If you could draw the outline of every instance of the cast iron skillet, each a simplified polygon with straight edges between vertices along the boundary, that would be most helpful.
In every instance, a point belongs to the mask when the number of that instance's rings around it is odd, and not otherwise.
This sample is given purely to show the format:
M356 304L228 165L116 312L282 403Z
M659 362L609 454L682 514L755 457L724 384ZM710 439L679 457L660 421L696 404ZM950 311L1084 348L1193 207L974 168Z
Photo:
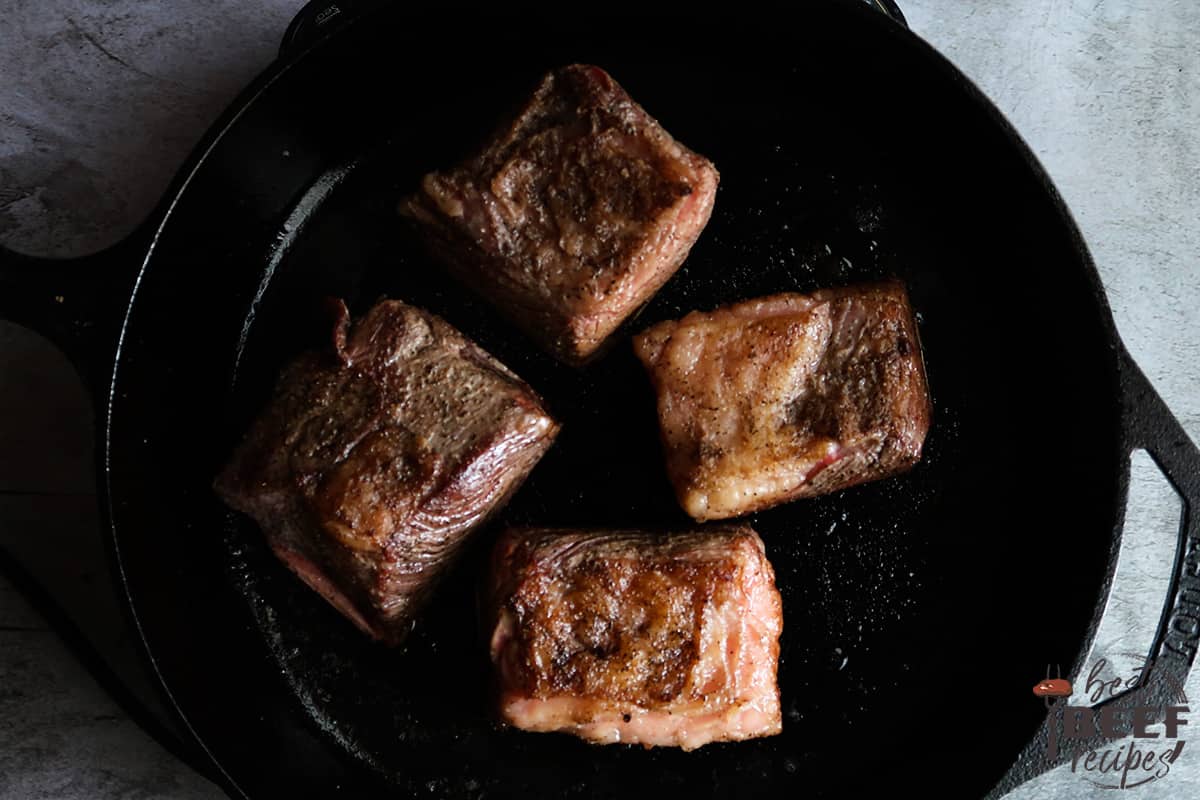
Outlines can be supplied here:
M345 3L310 10L281 59L244 94L195 154L144 234L102 258L138 265L132 287L86 263L40 270L8 263L0 312L49 334L75 357L99 397L103 491L114 552L133 619L170 701L235 796L357 796L371 791L455 797L829 794L908 785L959 798L1001 791L1047 769L1045 709L1028 691L1050 662L1080 667L1104 601L1119 540L1131 448L1147 447L1188 503L1147 683L1113 703L1146 705L1187 675L1200 629L1185 592L1195 590L1200 456L1120 345L1092 261L1061 199L1012 128L959 72L897 23L858 4L802 3L795 21L595 17L437 21L388 5L353 18ZM473 616L473 587L492 531L485 532L403 649L371 645L272 559L253 524L220 506L209 483L290 356L328 340L323 298L345 296L357 312L385 293L440 312L536 386L565 425L562 437L506 512L506 520L566 524L685 526L662 475L650 391L625 342L582 372L557 365L447 279L393 214L396 201L425 171L466 153L547 68L576 60L603 65L679 139L713 159L723 174L715 215L684 269L647 307L632 327L736 299L895 275L906 281L917 311L936 409L923 463L905 476L752 516L775 565L786 608L781 670L786 727L779 737L684 752L589 746L567 737L498 730L487 715L487 670ZM1055 565L1062 552L1076 565L1067 573Z

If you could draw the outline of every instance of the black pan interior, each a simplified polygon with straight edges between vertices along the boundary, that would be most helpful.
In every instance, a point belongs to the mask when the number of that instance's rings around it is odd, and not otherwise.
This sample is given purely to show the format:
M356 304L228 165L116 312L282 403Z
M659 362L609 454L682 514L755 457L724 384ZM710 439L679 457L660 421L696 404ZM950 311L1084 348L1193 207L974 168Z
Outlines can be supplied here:
M953 71L905 32L855 7L815 3L793 24L718 21L665 38L658 28L610 18L563 26L555 36L498 20L465 32L389 9L347 29L269 84L202 160L168 217L135 294L115 378L108 453L112 521L131 600L156 665L185 716L236 786L253 796L352 794L381 787L444 796L656 796L666 789L717 797L799 792L840 796L850 785L881 790L930 775L949 796L979 795L1002 775L1045 713L1028 689L1051 661L1069 665L1083 642L1102 585L1123 482L1110 323L1093 270L1055 196L1000 122ZM445 276L393 210L422 173L461 157L549 67L575 61L601 64L680 140L713 159L723 174L716 212L687 264L630 327L755 295L895 276L905 279L918 315L936 411L923 462L905 476L755 515L786 603L780 679L786 715L782 736L693 752L589 746L567 737L500 730L488 718L486 660L472 610L481 561L495 530L486 530L403 648L391 650L369 643L273 560L252 523L221 508L208 485L289 357L328 341L327 296L345 297L357 312L387 294L439 312L535 385L564 424L563 436L510 505L504 522L685 527L662 472L650 389L623 336L606 356L582 371L557 365ZM1077 565L1069 574L1055 567L1063 552Z

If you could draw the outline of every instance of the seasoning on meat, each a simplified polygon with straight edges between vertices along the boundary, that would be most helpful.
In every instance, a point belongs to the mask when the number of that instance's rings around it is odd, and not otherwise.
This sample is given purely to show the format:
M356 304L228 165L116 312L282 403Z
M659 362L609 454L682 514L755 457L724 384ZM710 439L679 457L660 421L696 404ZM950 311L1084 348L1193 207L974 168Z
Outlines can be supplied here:
M678 143L605 72L594 66L572 65L548 74L515 119L499 131L483 152L450 170L426 175L419 191L401 203L401 213L420 221L431 247L465 285L493 302L511 321L561 359L573 364L585 361L620 324L654 294L680 266L711 215L719 177L712 163Z
M742 526L669 534L629 531L509 530L494 549L488 606L491 656L498 678L500 716L505 722L528 731L563 731L596 743L639 743L646 746L678 746L689 751L711 742L742 740L780 733L782 723L777 671L783 607L761 539L750 527Z
M709 313L692 312L681 320L658 323L635 338L635 349L656 387L659 420L669 474L681 506L696 520L723 519L759 510L797 498L819 495L907 470L919 460L932 415L918 336L907 294L901 282L889 282L818 291L810 295L783 294L741 302Z
M386 643L399 643L438 578L446 571L466 537L508 499L548 448L559 429L533 391L509 370L437 316L398 301L381 301L353 326L342 304L331 351L307 353L290 365L279 380L272 402L252 427L214 486L226 503L256 519L278 557L361 629Z

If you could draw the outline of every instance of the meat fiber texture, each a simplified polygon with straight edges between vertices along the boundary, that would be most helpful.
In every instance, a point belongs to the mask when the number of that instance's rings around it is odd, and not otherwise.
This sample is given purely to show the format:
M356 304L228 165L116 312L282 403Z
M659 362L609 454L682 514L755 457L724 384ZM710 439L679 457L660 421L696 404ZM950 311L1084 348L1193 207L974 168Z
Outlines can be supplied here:
M668 473L682 508L697 521L730 518L798 498L824 494L907 470L919 460L930 422L931 409L917 329L905 288L900 282L890 281L800 294L781 294L742 302L707 313L694 312L678 321L661 322L635 337L635 351L647 369L657 393L657 408Z
M595 66L571 65L548 74L515 119L499 130L482 152L451 169L426 175L419 191L401 203L401 213L420 222L432 248L462 283L496 305L514 324L560 359L577 365L592 356L625 319L649 299L680 267L711 215L719 178L715 166L674 139L606 73Z
M780 733L782 724L777 672L783 607L761 539L750 527L741 526L668 534L644 532L535 529L508 530L494 550L487 609L491 656L499 687L499 713L504 722L527 731L563 731L596 743L639 743L646 746L678 746L689 751L711 742L742 740Z
M532 390L509 370L437 316L392 299L378 303L352 326L344 304L335 328L333 349L301 355L281 376L270 404L255 422L214 485L224 502L256 520L276 555L363 631L390 644L401 642L430 591L452 562L467 536L504 504L551 444L559 428Z

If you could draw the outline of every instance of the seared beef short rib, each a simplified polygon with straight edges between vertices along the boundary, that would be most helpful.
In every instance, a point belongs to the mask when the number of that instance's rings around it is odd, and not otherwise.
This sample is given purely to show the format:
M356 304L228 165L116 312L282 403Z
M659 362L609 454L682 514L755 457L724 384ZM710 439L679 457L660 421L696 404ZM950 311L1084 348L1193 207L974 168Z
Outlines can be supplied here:
M399 643L437 579L445 572L465 539L515 491L551 443L558 428L529 386L440 318L398 301L381 301L353 326L343 304L330 351L306 353L285 369L272 399L215 483L216 491L230 506L255 518L277 556L366 633L389 643Z
M711 216L719 175L710 162L677 142L604 71L594 66L572 65L549 73L513 121L502 128L482 152L452 169L427 175L418 192L401 203L401 213L420 222L430 245L462 283L496 305L517 326L562 360L577 364L592 355L621 322L648 300L677 270Z
M783 606L760 537L747 526L670 534L624 531L509 530L494 550L487 609L491 656L499 683L499 713L504 722L529 731L563 731L596 743L638 743L648 746L677 746L690 750L711 742L741 740L779 733L782 726L777 671Z
M698 520L723 519L759 510L797 498L819 495L903 471L918 462L932 415L917 330L906 291L900 282L889 282L818 291L810 295L784 294L745 301L707 313L693 312L681 320L658 323L635 338L635 348L657 390L659 419L669 475L682 508Z

